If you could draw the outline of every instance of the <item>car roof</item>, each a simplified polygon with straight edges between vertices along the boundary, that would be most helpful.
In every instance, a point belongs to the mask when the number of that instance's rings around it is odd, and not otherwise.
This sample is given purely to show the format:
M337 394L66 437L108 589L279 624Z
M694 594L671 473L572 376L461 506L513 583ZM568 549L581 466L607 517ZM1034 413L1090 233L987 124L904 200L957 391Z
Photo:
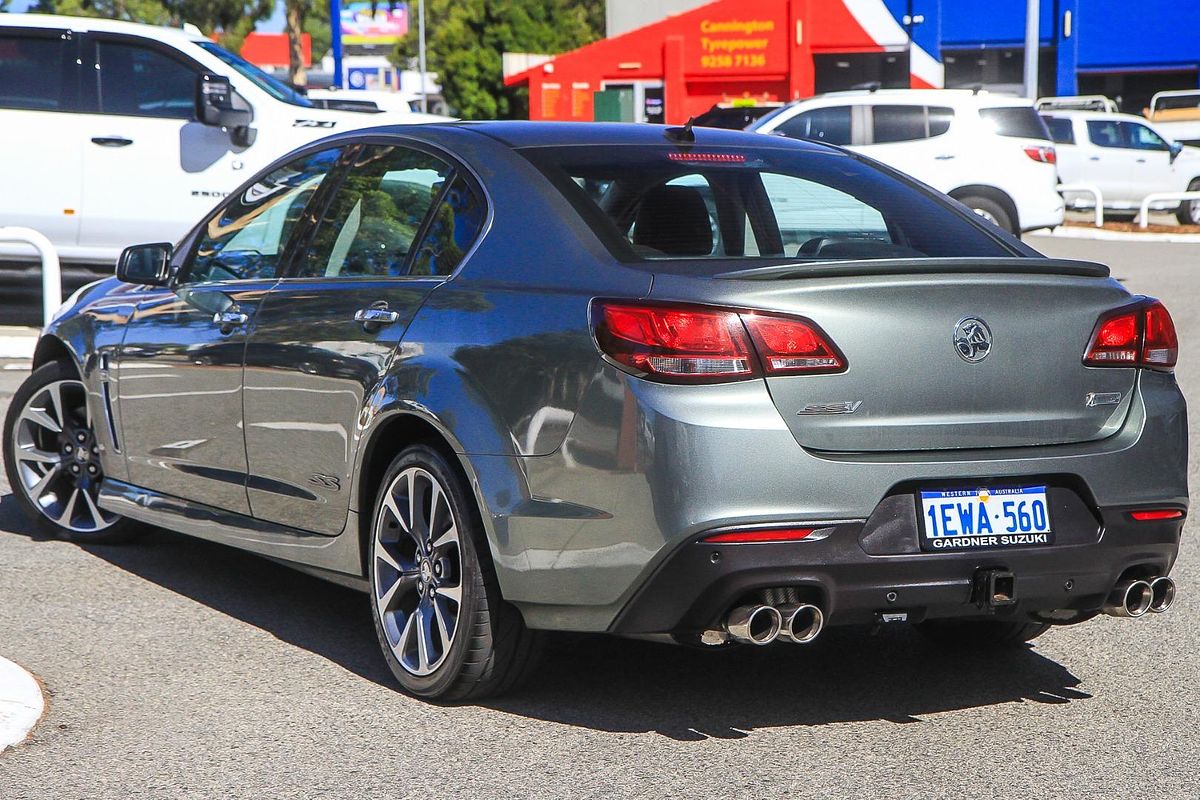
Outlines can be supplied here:
M1048 109L1041 109L1038 114L1045 116L1064 118L1070 118L1122 120L1136 122L1144 124L1148 122L1146 118L1138 115L1122 113L1092 111L1075 109L1070 110Z
M514 148L554 146L619 145L646 145L681 144L703 147L707 146L750 147L779 146L814 152L841 152L829 145L780 137L768 140L759 134L742 131L697 126L694 130L695 143L683 143L667 138L666 130L680 127L640 123L518 121L489 121L450 123L456 127L473 131L488 136Z
M989 93L985 90L977 91L969 89L880 89L876 90L853 90L826 93L795 101L793 105L826 99L885 100L889 102L910 102L916 104L936 104L941 105L954 104L987 107L1032 106L1031 102L1025 98L1015 95Z
M0 27L14 27L66 29L78 32L98 32L115 33L145 37L155 40L179 44L206 40L198 29L193 26L181 27L156 26L119 20L88 17L79 17L60 15L15 13L4 14L0 21Z

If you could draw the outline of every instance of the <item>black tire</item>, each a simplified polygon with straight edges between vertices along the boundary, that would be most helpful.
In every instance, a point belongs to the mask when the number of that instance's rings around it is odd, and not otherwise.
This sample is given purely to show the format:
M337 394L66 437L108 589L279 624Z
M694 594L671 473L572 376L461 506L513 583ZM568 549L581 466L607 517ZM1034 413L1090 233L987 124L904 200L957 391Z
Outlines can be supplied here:
M1035 622L1000 620L952 620L929 620L917 625L922 634L935 643L946 646L977 648L1018 646L1033 640L1047 631L1051 625Z
M1182 225L1200 225L1200 201L1193 200L1191 201L1185 201L1181 203L1176 213L1177 222ZM1187 191L1191 192L1200 191L1200 178L1190 181Z
M535 670L544 646L544 634L527 629L519 612L502 598L479 514L464 480L439 451L425 445L413 445L400 452L386 471L376 498L366 550L371 591L371 612L380 648L395 678L406 692L423 698L450 701L475 700L508 692L521 684ZM393 493L395 484L410 473L435 478L449 503L453 523L457 528L457 542L445 546L456 548L458 564L453 566L454 554L416 547L411 557L397 551L414 545L405 536L404 528L419 528L412 511L407 525L395 525L394 514L386 508L385 498L392 497L393 508L400 508ZM434 645L440 644L439 663L427 674L417 674L429 664L415 670L400 663L407 650L399 616L421 618L415 605L409 613L400 608L409 590L394 591L391 610L381 608L380 598L387 595L389 586L408 574L422 588L415 595L417 604L432 611L444 589L437 579L425 575L452 576L457 565L457 581L460 599L448 650L440 634L429 633L421 657ZM387 541L387 556L403 566L413 565L412 571L396 571L378 553L380 535L397 537L395 542ZM431 544L440 538L436 530L430 530L424 539ZM440 518L441 512L436 511L423 516ZM435 528L423 518L426 528Z
M1002 229L1019 236L1020 232L1015 226L1008 212L1000 204L995 201L983 196L968 195L957 199L977 214L992 222Z
M21 438L36 438L37 449L60 456L59 474L38 494L42 499L55 498L45 507L35 503L30 493L35 487L27 486L29 476L40 477L29 470L43 469L48 472L55 467L18 459L16 441L18 434L17 427L28 405L50 386L80 383L80 377L73 365L65 361L54 361L41 366L29 376L13 396L6 415L3 432L3 456L7 479L19 506L37 531L44 535L85 544L113 544L128 541L145 530L139 523L97 509L98 518L89 513L95 507L95 496L103 476L98 455L88 455L86 462L75 461L61 451L69 442L67 432L72 430L87 435L87 451L91 454L96 443L92 426L87 423L83 389L60 392L65 410L49 410L48 414L63 430L56 434L48 428L24 423ZM76 478L71 476L68 467L87 475L89 469L95 468L94 476ZM66 511L66 525L55 520L55 510ZM67 504L77 489L88 496L77 495L74 504ZM56 417L66 413L68 425ZM85 529L89 517L94 529ZM82 520L78 526L71 523L76 519ZM65 495L69 500L63 501L59 495ZM82 511L77 507L79 502L83 503Z

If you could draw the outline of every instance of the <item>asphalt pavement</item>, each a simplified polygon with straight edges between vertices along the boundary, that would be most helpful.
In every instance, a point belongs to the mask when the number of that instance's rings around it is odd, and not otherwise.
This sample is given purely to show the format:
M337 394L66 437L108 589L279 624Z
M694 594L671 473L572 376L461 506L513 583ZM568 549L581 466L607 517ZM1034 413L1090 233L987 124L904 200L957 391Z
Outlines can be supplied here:
M1200 742L1200 633L1196 525L1190 520L1175 575L1181 588L1176 607L1166 615L1131 621L1102 617L1081 626L1053 630L1030 647L999 655L938 649L904 626L888 630L832 629L809 647L780 646L715 653L594 636L558 637L532 685L496 702L443 707L400 695L377 651L365 597L247 554L163 531L129 547L82 547L34 535L0 477L0 554L0 653L40 676L49 691L49 712L27 743L0 755L0 798L209 798L772 797L1088 798L1106 796L1200 797L1195 765ZM1032 238L1028 241L1049 254L1106 261L1131 289L1163 298L1173 314L1183 342L1178 377L1193 404L1200 398L1200 246ZM0 370L0 410L23 373Z

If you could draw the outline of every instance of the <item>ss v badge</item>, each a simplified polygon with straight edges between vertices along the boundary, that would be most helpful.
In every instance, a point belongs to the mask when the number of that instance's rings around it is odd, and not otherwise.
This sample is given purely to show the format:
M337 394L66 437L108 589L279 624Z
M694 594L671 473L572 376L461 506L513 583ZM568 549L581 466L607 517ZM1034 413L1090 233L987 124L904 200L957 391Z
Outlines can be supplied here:
M1118 392L1097 393L1093 392L1085 395L1085 407L1092 407L1119 404L1122 398L1122 394Z
M804 407L797 412L798 415L816 415L845 414L854 413L862 405L863 401L859 400L818 404L811 404Z

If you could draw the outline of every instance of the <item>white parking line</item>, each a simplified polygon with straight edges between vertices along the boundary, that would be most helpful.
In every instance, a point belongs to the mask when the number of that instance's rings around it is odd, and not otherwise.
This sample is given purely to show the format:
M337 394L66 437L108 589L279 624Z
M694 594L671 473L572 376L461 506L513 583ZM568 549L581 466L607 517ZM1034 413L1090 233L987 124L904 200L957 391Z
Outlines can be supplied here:
M40 685L32 675L14 663L0 656L0 752L25 740L29 732L40 719L45 709L45 703Z

